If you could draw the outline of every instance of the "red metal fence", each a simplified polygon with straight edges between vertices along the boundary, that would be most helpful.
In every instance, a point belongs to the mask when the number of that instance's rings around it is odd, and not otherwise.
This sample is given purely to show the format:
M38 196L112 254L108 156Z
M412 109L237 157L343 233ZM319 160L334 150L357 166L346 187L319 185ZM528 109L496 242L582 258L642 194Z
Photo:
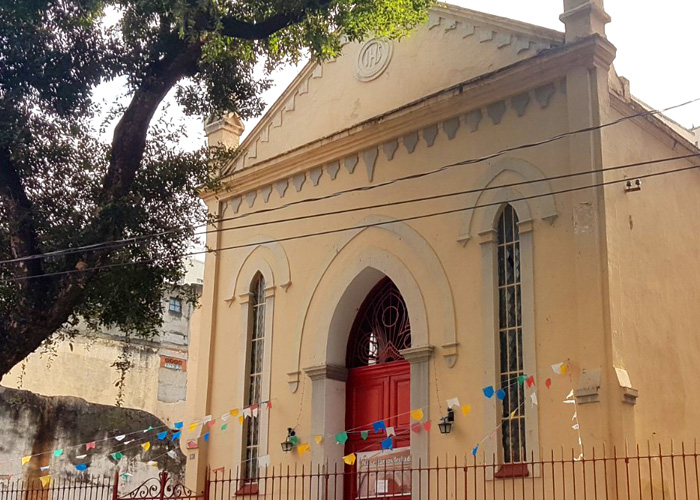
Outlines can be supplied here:
M68 481L54 480L43 489L38 479L34 481L0 482L0 500L227 500L237 497L286 500L295 499L327 500L344 499L398 499L405 498L438 500L459 499L480 500L619 499L700 500L700 482L697 447L693 445L691 451L682 445L665 453L661 447L629 450L587 450L583 459L576 453L550 453L517 465L504 467L482 457L465 459L436 460L429 465L402 460L372 460L352 466L290 465L263 467L259 478L242 479L237 471L207 471L201 492L193 492L164 472L129 491L120 491L118 478L93 480L87 477Z

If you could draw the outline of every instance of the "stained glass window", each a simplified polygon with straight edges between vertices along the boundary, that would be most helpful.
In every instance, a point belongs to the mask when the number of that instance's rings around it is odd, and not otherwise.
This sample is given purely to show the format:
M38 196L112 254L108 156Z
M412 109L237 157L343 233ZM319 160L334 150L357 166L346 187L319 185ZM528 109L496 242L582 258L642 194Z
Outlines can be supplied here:
M524 385L518 382L518 377L524 374L522 328L520 245L517 214L510 205L506 205L500 215L497 230L499 313L498 325L500 374L500 385L507 395L502 403L502 448L504 464L525 461L525 403Z

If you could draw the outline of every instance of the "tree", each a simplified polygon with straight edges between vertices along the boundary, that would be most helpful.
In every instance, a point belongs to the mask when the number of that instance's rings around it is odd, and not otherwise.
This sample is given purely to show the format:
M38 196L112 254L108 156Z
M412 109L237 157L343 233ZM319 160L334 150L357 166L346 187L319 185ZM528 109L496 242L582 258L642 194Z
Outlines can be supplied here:
M195 227L207 217L198 199L198 189L215 181L217 165L226 157L203 150L188 153L172 145L182 138L182 129L152 122L166 95L173 95L186 114L203 118L233 112L244 119L262 112L261 91L269 86L268 79L255 77L254 68L261 63L268 73L278 65L297 61L307 53L321 60L339 55L344 41L358 41L370 35L388 38L402 37L424 19L430 0L0 0L0 262L0 338L0 377L48 339L80 320L95 328L116 326L129 334L151 336L161 321L161 295L183 272L182 258L193 238ZM93 124L97 108L92 94L96 84L120 78L126 80L128 103L112 110L117 123L110 143L103 142ZM106 15L119 18L110 28Z

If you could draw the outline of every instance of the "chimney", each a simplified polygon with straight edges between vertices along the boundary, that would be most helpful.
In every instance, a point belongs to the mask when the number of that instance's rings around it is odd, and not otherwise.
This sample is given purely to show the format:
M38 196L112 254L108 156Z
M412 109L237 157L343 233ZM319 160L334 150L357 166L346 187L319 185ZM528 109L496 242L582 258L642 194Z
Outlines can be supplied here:
M564 13L560 15L560 19L565 25L565 38L567 44L580 38L595 34L605 37L605 26L611 19L609 15L605 12L603 5L603 0L564 0Z
M210 118L205 121L204 128L207 138L209 147L220 146L224 146L228 148L234 148L238 146L240 138L244 130L244 126L238 116L234 114L230 114L218 119Z

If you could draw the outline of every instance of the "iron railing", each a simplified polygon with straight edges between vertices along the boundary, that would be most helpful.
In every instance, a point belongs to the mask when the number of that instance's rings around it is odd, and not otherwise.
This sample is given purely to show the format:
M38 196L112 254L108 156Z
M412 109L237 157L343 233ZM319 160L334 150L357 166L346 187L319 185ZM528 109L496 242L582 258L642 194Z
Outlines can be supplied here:
M409 457L392 458L389 454L361 458L355 465L280 465L260 468L261 474L255 478L241 478L241 470L207 470L198 492L189 490L165 472L129 490L119 483L118 471L113 478L93 478L77 476L71 479L52 478L52 482L43 488L39 479L11 481L0 481L0 500L229 500L236 497L276 500L399 499L403 498L439 500L574 500L601 499L700 500L699 456L695 443L690 447L680 444L665 451L661 446L628 449L586 449L582 457L578 452L550 452L517 464L499 465L481 455L464 459L436 459L428 466L419 461L411 462Z

